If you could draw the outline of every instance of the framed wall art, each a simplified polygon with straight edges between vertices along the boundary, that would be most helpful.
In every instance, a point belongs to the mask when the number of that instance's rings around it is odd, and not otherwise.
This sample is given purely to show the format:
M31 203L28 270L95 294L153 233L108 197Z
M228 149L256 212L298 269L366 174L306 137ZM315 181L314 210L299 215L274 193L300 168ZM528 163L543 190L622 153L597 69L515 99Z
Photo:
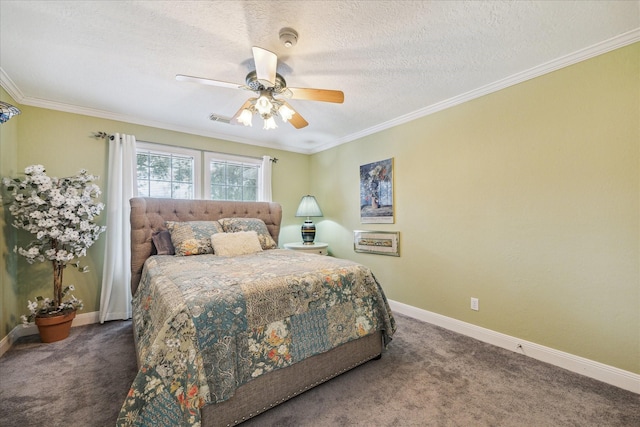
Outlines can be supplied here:
M361 223L394 223L393 188L393 158L379 161L360 166L360 211Z
M355 252L378 254L396 256L400 256L399 251L399 232L377 231L372 231L356 230L354 233L354 248Z

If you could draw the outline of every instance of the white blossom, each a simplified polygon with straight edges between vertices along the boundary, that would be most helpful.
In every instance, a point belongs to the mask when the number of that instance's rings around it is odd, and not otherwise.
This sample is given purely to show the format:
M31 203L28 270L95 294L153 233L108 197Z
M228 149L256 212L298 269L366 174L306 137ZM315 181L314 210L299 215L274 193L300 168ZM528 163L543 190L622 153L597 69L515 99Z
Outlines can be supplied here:
M43 165L32 165L25 168L25 177L21 179L3 178L2 182L12 199L8 210L14 218L13 226L32 234L33 240L26 245L14 247L14 252L26 258L28 263L50 261L62 266L79 257L86 256L87 249L92 246L106 228L95 224L96 217L104 210L104 204L96 200L101 194L98 186L91 182L98 178L83 169L74 176L61 179L47 176ZM28 308L31 314L23 317L23 321L31 321L37 313L49 313L72 308L82 308L82 302L71 295L68 300L61 302L57 308L51 299L39 297L34 301L29 301ZM74 287L69 286L63 291L64 295ZM86 267L77 266L82 272L88 271Z
M53 239L58 239L62 233L57 227L52 227L48 232L50 238Z
M30 213L29 216L34 219L41 219L43 215L44 214L40 211L34 211Z

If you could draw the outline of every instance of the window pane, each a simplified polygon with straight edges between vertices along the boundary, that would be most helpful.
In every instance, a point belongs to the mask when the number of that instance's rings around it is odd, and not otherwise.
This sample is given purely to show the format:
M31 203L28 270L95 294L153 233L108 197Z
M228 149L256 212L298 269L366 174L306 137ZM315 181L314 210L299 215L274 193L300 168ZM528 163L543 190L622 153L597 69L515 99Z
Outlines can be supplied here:
M192 159L175 157L174 156L172 164L173 180L181 182L192 182Z
M170 180L171 159L169 156L157 155L150 155L150 180Z
M137 180L144 180L148 179L149 173L149 158L148 154L137 154Z
M233 187L229 186L227 189L227 199L230 200L237 201L241 201L243 200L242 195L242 187Z
M236 165L227 165L227 185L241 186L243 182L243 167ZM238 199L233 199L236 200Z
M150 181L150 187L149 196L152 197L171 198L171 186L170 182L156 181Z
M243 185L246 186L250 186L255 187L257 186L258 174L258 168L256 167L244 167L243 170L243 179L244 177Z
M260 166L232 162L228 162L217 159L209 161L210 181L210 199L217 200L252 201L257 201L257 198Z
M192 198L193 190L193 185L186 183L181 183L179 184L174 184L172 198L179 199L188 199Z
M226 186L216 185L212 185L211 188L211 199L214 200L227 200L226 193Z
M137 182L138 192L138 196L143 197L148 197L149 195L149 182L145 180L138 180Z
M226 180L225 176L226 174L226 164L217 162L211 162L210 167L211 183L215 184L226 185Z
M246 201L257 201L257 189L254 187L245 187L244 189L243 196L243 200Z
M194 198L194 158L178 155L174 155L170 153L160 153L151 151L137 152L137 164L138 196L173 198Z

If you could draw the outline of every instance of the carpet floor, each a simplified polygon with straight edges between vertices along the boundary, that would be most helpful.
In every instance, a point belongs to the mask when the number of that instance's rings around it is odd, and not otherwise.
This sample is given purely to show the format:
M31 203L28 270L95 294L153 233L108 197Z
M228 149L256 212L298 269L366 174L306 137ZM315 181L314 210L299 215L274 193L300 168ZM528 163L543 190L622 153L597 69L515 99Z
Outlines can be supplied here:
M396 315L398 331L381 360L369 362L244 423L242 427L269 426L579 426L640 426L640 395L611 386L597 381L402 315ZM70 337L58 343L42 344L37 336L22 337L0 360L0 425L4 427L45 425L54 426L113 426L136 371L131 322L116 321L73 328Z

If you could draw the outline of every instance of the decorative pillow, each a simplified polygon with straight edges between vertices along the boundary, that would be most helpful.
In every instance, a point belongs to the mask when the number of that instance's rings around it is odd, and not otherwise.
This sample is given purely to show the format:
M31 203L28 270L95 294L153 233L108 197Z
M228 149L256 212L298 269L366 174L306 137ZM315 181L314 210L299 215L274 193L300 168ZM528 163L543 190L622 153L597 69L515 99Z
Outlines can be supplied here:
M152 235L152 255L175 255L175 250L171 240L171 236L170 232L166 230L162 230L157 232Z
M211 236L211 240L215 255L217 255L226 257L250 254L262 251L262 248L256 232L252 230L253 231L248 231L232 233L218 233Z
M225 232L230 233L234 233L242 231L256 231L260 243L263 250L269 249L273 249L278 246L270 234L263 220L256 218L224 218L218 220Z
M211 243L211 236L215 234L224 232L221 225L216 221L191 221L185 222L167 221L166 226L171 235L171 240L174 247L176 256L185 256L205 254L213 254L213 249Z

